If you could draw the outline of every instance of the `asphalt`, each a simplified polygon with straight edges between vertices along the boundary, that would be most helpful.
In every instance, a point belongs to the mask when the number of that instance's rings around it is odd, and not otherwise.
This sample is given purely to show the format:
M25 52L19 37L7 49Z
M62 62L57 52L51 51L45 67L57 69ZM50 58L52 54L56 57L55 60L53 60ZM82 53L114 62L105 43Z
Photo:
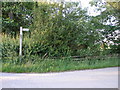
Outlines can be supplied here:
M96 69L91 70L87 70L71 71L67 72L53 73L0 73L0 78L2 81L0 79L1 84L0 83L0 88L118 88L118 67L114 67L110 68Z

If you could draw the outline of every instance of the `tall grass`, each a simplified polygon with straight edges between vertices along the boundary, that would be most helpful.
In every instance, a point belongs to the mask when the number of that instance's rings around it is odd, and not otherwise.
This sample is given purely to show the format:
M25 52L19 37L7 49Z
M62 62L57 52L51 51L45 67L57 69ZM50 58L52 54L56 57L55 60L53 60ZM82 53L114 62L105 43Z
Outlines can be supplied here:
M46 52L50 52L50 53L54 52L54 50L48 51L47 50L54 49L48 46L50 45L46 46L40 43L38 39L38 41L36 41L32 38L28 38L27 36L24 37L23 44L23 54L22 59L20 62L19 51L19 36L18 36L15 38L11 38L10 36L4 35L3 34L2 43L1 41L0 47L2 51L1 56L2 54L2 57L0 61L0 64L2 61L2 67L1 67L3 72L15 72L19 73L28 72L41 72L39 73L46 72L55 72L66 71L73 70L90 69L98 68L111 67L118 66L118 62L119 58L116 56L110 57L112 56L105 56L104 54L100 54L104 56L101 56L95 57L94 54L93 53L89 52L89 53L86 51L82 53L85 55L90 55L90 57L82 58L74 59L68 56L65 58L66 57L61 57L54 59L53 59L50 57L42 57L45 56ZM57 54L61 54L61 52L57 52ZM65 52L63 51L64 55L65 54L67 53ZM71 54L67 54L69 55ZM68 53L70 52L67 52ZM86 52L88 53L85 53Z
M37 72L41 73L46 72L57 72L66 71L77 70L90 69L101 68L110 67L114 67L118 66L118 62L119 58L117 57L113 57L97 58L90 58L92 59L88 58L80 59L75 60L70 58L56 59L40 59L39 57L35 57L37 58L37 61L32 62L30 59L28 62L24 63L14 63L16 64L12 63L3 63L2 71L5 72L10 72L23 73L28 72L26 73L30 72L29 73Z

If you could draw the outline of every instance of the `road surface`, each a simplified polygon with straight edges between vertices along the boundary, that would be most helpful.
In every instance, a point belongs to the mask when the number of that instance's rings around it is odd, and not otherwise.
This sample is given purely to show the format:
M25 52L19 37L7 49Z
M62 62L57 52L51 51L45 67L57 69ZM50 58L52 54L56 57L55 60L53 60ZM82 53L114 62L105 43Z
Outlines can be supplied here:
M0 73L0 78L2 78L2 85L0 85L2 88L118 88L118 67L114 67L110 68L98 69L90 70L86 70L72 71L68 72L52 73L41 73L43 74L37 73Z

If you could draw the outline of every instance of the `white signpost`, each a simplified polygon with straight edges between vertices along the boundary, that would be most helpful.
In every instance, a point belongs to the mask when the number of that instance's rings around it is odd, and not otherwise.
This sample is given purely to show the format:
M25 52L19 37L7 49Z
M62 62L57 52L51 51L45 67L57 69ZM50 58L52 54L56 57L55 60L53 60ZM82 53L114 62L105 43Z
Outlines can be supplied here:
M29 29L20 27L20 47L19 52L19 56L22 57L22 41L23 35L22 31L29 31Z

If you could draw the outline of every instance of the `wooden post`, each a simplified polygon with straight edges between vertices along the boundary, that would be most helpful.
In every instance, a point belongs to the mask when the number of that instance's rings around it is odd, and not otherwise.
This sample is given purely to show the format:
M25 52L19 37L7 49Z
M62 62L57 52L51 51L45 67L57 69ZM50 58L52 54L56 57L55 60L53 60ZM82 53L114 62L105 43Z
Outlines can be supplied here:
M29 31L29 29L20 27L20 42L19 55L20 61L21 63L22 57L22 41L23 35L23 31Z
M20 27L20 46L19 55L21 58L22 54L22 27Z

